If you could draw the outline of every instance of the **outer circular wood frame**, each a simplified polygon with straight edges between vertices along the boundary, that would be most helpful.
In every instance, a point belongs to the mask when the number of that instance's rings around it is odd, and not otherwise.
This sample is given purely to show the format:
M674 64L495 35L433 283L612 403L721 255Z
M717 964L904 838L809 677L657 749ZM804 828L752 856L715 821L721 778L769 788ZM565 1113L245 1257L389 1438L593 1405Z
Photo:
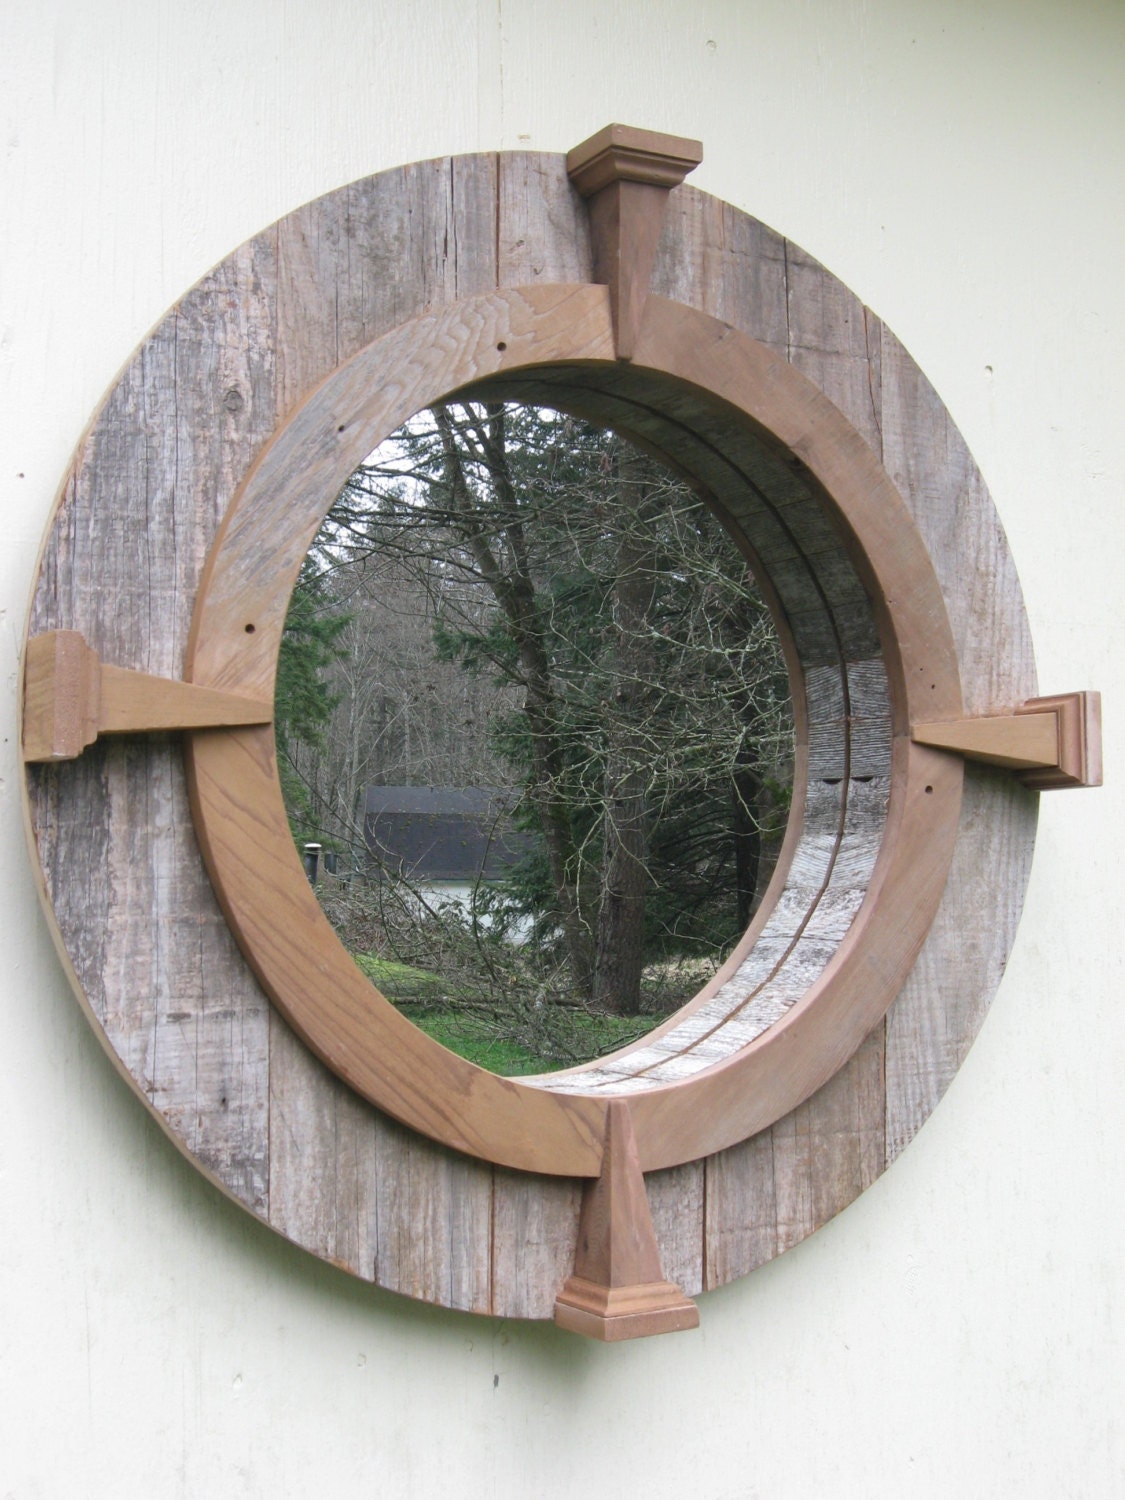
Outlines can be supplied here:
M188 296L142 348L97 417L65 490L33 602L32 629L80 628L108 661L196 681L245 693L269 686L289 588L314 529L340 483L376 441L422 405L467 385L535 394L554 381L564 404L629 405L679 421L687 402L718 429L762 434L801 460L875 606L892 693L894 764L886 837L862 913L810 992L756 1040L692 1080L639 1092L630 1101L667 1274L691 1292L741 1274L809 1232L868 1185L927 1115L967 1047L1004 965L1024 889L1034 830L1034 798L1006 778L907 741L924 691L928 716L1024 701L1036 688L1018 586L992 507L946 413L894 339L823 269L742 214L686 187L674 192L653 285L631 377L614 368L606 293L592 282L584 214L558 158L519 155L426 163L330 194L241 249ZM501 1081L450 1056L372 998L329 945L288 941L322 921L287 838L266 730L195 734L189 755L202 842L231 924L285 1015L345 1084L324 1073L259 993L217 921L190 833L172 745L101 743L80 762L30 771L30 812L64 954L113 1056L178 1142L227 1190L300 1243L384 1285L473 1310L546 1317L572 1251L578 1178L598 1171L606 1095ZM499 1164L482 1168L392 1125L356 1093L440 1141ZM90 918L87 885L104 870L116 920ZM637 419L634 435L668 452L652 421ZM266 901L247 883L247 848L257 845L252 878L265 876ZM435 254L442 223L457 262ZM972 583L983 564L992 585L985 599ZM200 564L225 516L205 577Z

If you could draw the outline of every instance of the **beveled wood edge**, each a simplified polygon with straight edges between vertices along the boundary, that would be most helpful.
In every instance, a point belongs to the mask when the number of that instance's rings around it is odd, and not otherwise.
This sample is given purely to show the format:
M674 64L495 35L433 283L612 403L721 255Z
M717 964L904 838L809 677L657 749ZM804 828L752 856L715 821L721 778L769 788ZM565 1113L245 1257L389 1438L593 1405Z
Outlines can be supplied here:
M102 663L79 631L49 631L28 639L24 659L24 689L22 719L22 755L27 764L75 759L101 735L153 731L175 731L270 723L273 717L273 703Z
M1008 713L923 723L913 727L913 742L957 753L968 759L1004 767L1020 773L1019 780L1033 789L1044 790L1102 786L1100 693L1078 692L1030 700Z
M591 1098L577 1099L574 1108L560 1108L557 1097L488 1072L443 1047L402 1015L361 972L328 923L307 880L281 803L271 728L190 733L184 747L189 797L202 854L227 922L262 987L297 1034L331 1071L367 1100L405 1124L457 1151L515 1169L574 1177L593 1177L600 1171L606 1104Z
M320 913L289 835L267 730L190 735L185 748L194 814L209 871L233 931L263 985L307 1044L345 1081L380 1108L445 1144L498 1163L550 1175L597 1176L607 1099L526 1087L465 1063L405 1021L359 972ZM267 445L241 485L214 544L197 600L188 676L225 689L261 690L274 665L290 589L323 512L356 464L412 412L488 374L529 365L612 358L606 291L586 284L524 287L485 293L423 315L368 345L317 388ZM845 1061L890 1006L932 921L952 857L960 798L961 762L912 746L892 781L890 817L871 892L838 955L802 1002L753 1044L710 1071L630 1099L645 1171L703 1157L765 1128L805 1099ZM880 588L893 710L908 719L913 697L960 710L960 685L941 593L908 511L867 445L816 387L765 347L689 307L649 297L642 336L646 369L688 381L797 454L833 503ZM831 1027L821 1036L816 1013L827 999ZM265 537L275 550L267 567L256 553Z
M680 183L703 159L703 144L697 140L619 124L609 124L570 150L566 156L566 170L571 181L583 197L590 197L613 181L629 181L671 189Z
M698 1305L673 1282L654 1282L626 1288L606 1288L573 1275L564 1283L557 1296L554 1309L554 1322L562 1329L604 1342L616 1342L698 1328L700 1321Z
M1054 711L1058 721L1058 757L1056 765L1022 773L1020 779L1028 787L1039 790L1064 789L1082 787L1100 787L1103 783L1101 716L1101 694L1096 691L1081 691L1074 693L1041 697L1031 701L1020 712Z
M738 1052L688 1081L628 1095L645 1173L711 1155L722 1144L730 1147L769 1127L827 1082L851 1057L889 1009L915 963L940 904L957 840L964 776L963 760L896 738L888 823L873 875L859 912L826 969L784 1016Z

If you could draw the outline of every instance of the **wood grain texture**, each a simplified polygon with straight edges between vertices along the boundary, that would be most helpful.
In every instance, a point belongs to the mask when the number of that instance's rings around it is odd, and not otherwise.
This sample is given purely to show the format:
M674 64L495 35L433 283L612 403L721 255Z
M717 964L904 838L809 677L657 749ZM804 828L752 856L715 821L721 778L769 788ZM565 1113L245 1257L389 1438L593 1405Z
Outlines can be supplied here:
M558 1288L572 1271L583 1184L573 1179L551 1178L493 1168L492 1275L492 1308L504 1316L533 1319L551 1319Z
M1037 812L1037 798L1001 769L972 765L966 767L961 831L949 882L931 934L886 1021L886 1138L888 1163L897 1157L931 1113L953 1079L985 1017L1015 935L1030 869ZM989 922L980 921L981 907L988 908Z
M238 953L202 868L191 823L178 742L159 738L95 746L81 761L35 771L28 782L36 829L52 828L65 853L47 872L75 971L104 1041L170 1134L233 1196L264 1216L268 1211L268 1005ZM206 552L235 484L274 422L272 305L275 270L273 237L268 233L245 245L194 288L144 344L109 395L64 485L59 511L47 543L30 621L32 631L79 629L103 660L162 676L181 677L190 612ZM91 890L104 891L108 913L88 900Z
M687 1296L694 1296L703 1290L704 1220L704 1162L697 1161L650 1174L646 1178L646 1186L661 1263L665 1277L681 1287Z
M930 723L916 726L913 737L916 742L950 750L969 759L1017 769L1036 768L1058 768L1060 759L1059 718L1055 711L1012 714Z
M375 1113L310 1055L275 1011L271 1014L269 1122L270 1156L270 1218L273 1225L290 1238L315 1249L320 1256L373 1280L379 1255L379 1186L377 1124Z
M29 768L28 791L44 879L68 962L111 1055L181 1146L227 1191L296 1242L375 1283L441 1303L516 1317L549 1317L558 1286L571 1269L581 1184L485 1167L402 1130L328 1074L269 1006L220 916L191 828L178 747L160 736L95 746L75 763ZM31 630L80 629L104 661L179 678L203 562L237 484L275 425L339 362L423 309L498 286L592 279L586 212L560 158L516 153L417 164L354 184L303 208L240 249L190 292L128 365L83 445L53 524L33 604ZM708 1160L650 1174L647 1186L665 1273L691 1293L738 1277L804 1237L863 1190L929 1115L976 1033L1010 949L1030 863L1037 799L997 771L969 768L952 873L932 932L888 1017L838 1074L787 1119ZM685 185L671 191L653 273L653 292L708 313L763 341L815 380L882 458L924 537L952 620L965 712L976 715L1035 696L1032 654L1013 564L983 482L941 403L899 343L823 268L754 219ZM796 486L785 504L779 474L773 492L785 524L759 519L767 566L782 576L796 535L845 618L852 578L834 575L835 537ZM805 650L838 661L820 606L792 620ZM768 460L747 452L724 504L760 510L753 467ZM85 898L87 887L107 891L113 918ZM172 390L175 419L162 419Z

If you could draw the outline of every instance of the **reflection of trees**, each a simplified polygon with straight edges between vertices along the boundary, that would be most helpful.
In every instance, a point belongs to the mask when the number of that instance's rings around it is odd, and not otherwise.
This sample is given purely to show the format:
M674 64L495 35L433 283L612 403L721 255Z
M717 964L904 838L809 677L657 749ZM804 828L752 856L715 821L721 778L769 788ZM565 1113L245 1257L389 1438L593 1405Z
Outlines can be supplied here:
M704 504L684 483L616 437L555 413L520 407L447 405L414 419L352 476L316 540L304 578L323 610L345 616L329 675L336 702L321 737L290 735L289 753L326 839L357 839L363 790L368 784L515 785L522 789L520 818L540 836L540 853L520 870L503 897L534 915L541 944L560 947L575 991L603 1008L636 1012L643 965L655 956L714 952L729 944L748 918L756 881L762 818L777 807L776 783L791 752L786 683L776 636L740 557Z

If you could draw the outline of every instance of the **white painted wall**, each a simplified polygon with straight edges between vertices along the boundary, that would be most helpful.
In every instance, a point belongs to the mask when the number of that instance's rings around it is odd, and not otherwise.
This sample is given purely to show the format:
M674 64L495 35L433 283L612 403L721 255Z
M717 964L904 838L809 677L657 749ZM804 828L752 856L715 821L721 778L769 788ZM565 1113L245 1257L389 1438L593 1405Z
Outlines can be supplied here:
M1125 11L1118 0L743 0L225 0L9 0L0 11L3 177L0 186L0 644L4 698L0 751L0 854L5 910L0 1016L0 1497L388 1496L761 1498L1115 1497L1123 1493L1123 1312L1122 739L1123 221ZM474 1321L371 1291L286 1245L210 1189L168 1144L111 1070L69 993L40 918L21 828L14 712L16 657L36 551L69 452L100 395L140 335L215 259L285 210L367 171L442 152L501 147L564 150L610 118L703 137L708 157L695 180L786 232L826 262L890 323L938 385L991 484L1022 573L1046 691L1099 685L1106 694L1107 789L1046 798L1028 911L996 1008L951 1093L910 1150L864 1199L802 1247L742 1283L703 1299L701 1332L606 1350L539 1327Z

